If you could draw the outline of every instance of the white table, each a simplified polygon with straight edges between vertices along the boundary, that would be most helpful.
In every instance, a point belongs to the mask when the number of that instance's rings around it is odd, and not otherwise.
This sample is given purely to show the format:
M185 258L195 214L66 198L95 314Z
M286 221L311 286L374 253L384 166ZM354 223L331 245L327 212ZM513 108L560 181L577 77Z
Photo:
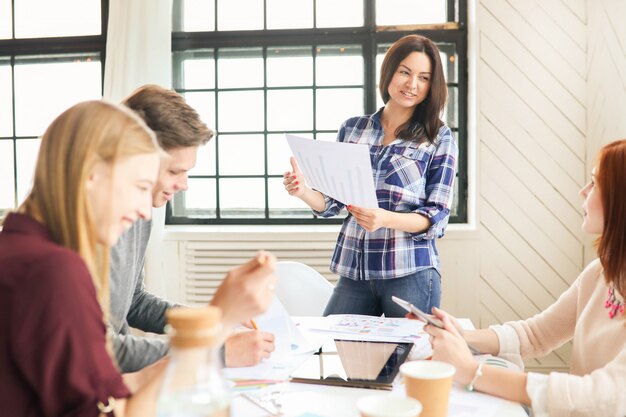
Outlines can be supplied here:
M404 396L404 384L399 384L392 392L388 391L323 385L286 382L270 386L261 390L242 391L252 397L262 399L271 406L271 399L275 399L280 406L285 417L359 417L356 407L356 403L359 398L369 395L379 395ZM459 386L453 386L450 401L449 417L457 417L484 416L489 414L493 416L504 417L527 417L523 408L518 404L477 392L469 393ZM265 417L271 414L240 395L233 397L231 413L232 417ZM321 337L307 330L307 324L316 318L295 317L295 321L300 323L303 331L307 337ZM468 319L461 322L468 327L473 327Z

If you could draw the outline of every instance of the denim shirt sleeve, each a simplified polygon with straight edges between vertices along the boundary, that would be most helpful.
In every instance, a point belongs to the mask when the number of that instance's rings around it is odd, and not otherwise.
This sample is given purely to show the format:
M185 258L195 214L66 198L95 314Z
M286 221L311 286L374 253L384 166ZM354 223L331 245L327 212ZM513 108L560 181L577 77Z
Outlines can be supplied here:
M325 203L325 207L323 211L312 210L314 214L320 217L326 218L331 217L338 215L345 206L346 205L322 193L324 197ZM346 120L341 126L338 132L337 137L337 142L343 142L344 140L346 128Z
M413 240L431 240L443 236L449 220L450 208L453 198L453 185L456 175L456 171L458 152L458 146L454 138L450 129L444 125L441 129L438 138L438 143L428 168L426 176L426 201L423 206L414 211L430 219L431 223L430 227L426 230L422 232L412 234Z

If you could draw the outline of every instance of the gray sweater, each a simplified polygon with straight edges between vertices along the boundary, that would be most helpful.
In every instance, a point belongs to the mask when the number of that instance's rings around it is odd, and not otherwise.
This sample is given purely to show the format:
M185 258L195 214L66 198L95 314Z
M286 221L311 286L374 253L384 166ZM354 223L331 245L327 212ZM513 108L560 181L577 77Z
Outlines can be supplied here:
M168 349L167 343L161 340L134 336L130 334L130 327L149 332L160 334L164 333L165 319L164 313L167 309L176 305L145 291L143 269L146 250L151 231L151 221L139 220L124 234L110 252L110 286L111 302L110 321L114 332L113 347L121 372L133 372L141 369L155 362L166 354Z

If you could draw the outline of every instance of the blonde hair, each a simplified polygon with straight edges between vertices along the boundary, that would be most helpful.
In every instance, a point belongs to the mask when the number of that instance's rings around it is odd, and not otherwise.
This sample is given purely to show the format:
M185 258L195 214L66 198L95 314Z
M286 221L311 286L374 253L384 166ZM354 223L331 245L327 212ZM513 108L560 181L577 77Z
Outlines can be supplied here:
M90 205L86 195L86 182L96 163L103 162L112 165L122 158L149 153L161 152L155 136L142 120L125 107L102 101L88 101L74 105L55 119L43 135L35 172L33 187L20 210L36 217L46 225L54 241L60 245L76 251L83 259L91 275L104 316L103 320L108 320L109 304L109 281L108 272L109 248L98 244L95 225Z

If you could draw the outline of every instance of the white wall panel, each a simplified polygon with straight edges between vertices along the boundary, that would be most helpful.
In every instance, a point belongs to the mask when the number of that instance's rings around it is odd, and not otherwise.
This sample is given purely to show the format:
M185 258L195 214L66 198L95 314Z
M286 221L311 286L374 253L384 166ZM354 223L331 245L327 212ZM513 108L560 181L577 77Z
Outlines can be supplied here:
M580 229L582 219L578 192L585 181L587 114L587 39L586 14L580 15L580 5L565 1L480 0L478 4L479 60L478 72L479 132L479 206L480 230L481 324L523 319L538 313L552 303L575 279L583 268L584 242ZM564 352L526 362L532 369L563 368L567 366L568 357L566 348Z

